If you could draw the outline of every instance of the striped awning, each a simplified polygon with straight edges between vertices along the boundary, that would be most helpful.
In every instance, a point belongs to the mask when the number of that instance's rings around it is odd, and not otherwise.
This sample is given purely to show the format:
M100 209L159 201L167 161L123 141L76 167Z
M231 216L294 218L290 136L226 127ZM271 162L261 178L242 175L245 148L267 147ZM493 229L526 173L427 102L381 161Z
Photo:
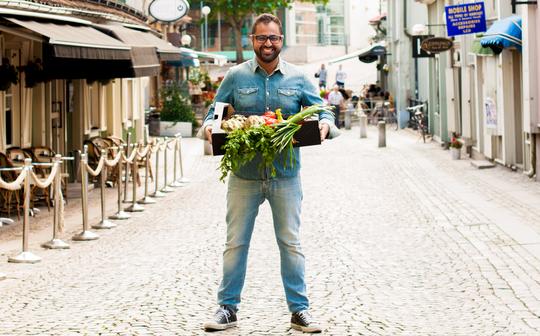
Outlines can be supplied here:
M511 16L497 21L496 20L480 40L481 47L490 47L494 52L498 54L504 49L513 47L521 52L522 48L522 19L518 16Z

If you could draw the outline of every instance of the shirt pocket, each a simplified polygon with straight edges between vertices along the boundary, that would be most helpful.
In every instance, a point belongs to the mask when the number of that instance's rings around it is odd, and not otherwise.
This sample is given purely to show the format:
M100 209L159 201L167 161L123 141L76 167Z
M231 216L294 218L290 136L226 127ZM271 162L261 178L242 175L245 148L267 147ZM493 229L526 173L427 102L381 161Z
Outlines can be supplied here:
M251 109L255 108L257 101L257 94L259 90L257 87L250 87L246 88L237 88L237 101L234 108L240 112L244 112Z
M300 111L300 93L298 89L288 88L278 88L278 100L279 98L278 106L280 106L285 114L294 114Z

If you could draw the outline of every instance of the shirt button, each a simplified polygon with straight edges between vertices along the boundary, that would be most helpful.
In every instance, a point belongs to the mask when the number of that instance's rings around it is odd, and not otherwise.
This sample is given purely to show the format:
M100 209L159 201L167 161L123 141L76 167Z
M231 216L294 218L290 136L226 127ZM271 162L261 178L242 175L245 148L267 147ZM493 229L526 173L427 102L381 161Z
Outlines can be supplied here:
M265 109L269 110L271 109L267 106L267 108Z
M267 91L266 93L268 97L269 93L269 92Z
M269 79L267 76L266 80L268 81Z

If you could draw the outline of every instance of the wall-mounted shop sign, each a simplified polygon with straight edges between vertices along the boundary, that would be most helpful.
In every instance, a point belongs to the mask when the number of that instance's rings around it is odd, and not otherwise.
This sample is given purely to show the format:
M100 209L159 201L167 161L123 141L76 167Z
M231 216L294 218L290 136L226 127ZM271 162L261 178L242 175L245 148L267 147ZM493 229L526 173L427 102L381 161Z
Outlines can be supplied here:
M417 36L413 36L412 39L412 57L415 58L430 58L435 56L431 53L422 48L423 43L424 41L434 37L433 35L421 35Z
M176 21L186 15L189 10L189 3L185 0L155 0L150 3L149 8L149 14L157 20L164 22L172 22Z
M451 49L453 45L453 41L450 39L442 37L431 37L433 38L429 38L422 41L421 46L422 49L430 53L438 53L446 51Z
M485 32L487 29L484 2L478 2L476 3L464 4L460 5L448 6L445 7L446 20L447 32L448 36L453 36Z

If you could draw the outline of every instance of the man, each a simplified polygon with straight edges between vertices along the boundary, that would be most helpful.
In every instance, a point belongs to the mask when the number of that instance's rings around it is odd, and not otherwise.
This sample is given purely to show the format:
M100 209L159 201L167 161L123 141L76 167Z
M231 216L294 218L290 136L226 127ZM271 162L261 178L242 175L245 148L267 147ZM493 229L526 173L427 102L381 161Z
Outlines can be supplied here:
M250 240L259 206L267 199L272 209L275 231L281 258L281 274L286 296L288 307L292 314L291 327L306 332L320 332L321 328L312 319L308 311L309 305L304 277L305 260L300 247L299 232L302 191L299 173L300 162L299 151L296 147L293 152L293 165L283 166L283 162L289 162L289 151L283 151L275 160L277 176L270 179L270 172L259 168L260 156L229 176L227 198L227 237L223 260L223 277L218 292L218 307L213 320L204 324L204 330L222 330L235 326L237 322L237 307L240 302L246 271L247 258ZM283 43L282 26L278 18L270 14L263 14L256 18L252 28L251 40L256 57L230 69L217 92L215 102L231 103L237 113L261 114L269 110L282 109L283 114L291 114L299 112L302 107L323 103L309 79L294 66L282 60L279 56ZM326 138L333 122L333 116L327 112L319 114L321 142ZM206 137L211 143L211 125L214 109L211 105L203 126Z
M342 94L338 85L337 84L333 86L333 90L329 93L328 98L328 103L334 107L335 117L335 123L336 127L340 128L340 121L339 119L341 107L344 103L344 98Z
M319 89L326 89L327 75L327 71L324 64L321 64L321 67L316 74L316 78L317 76L319 79Z
M345 79L347 78L347 74L342 70L342 66L340 63L338 71L336 73L336 83L339 87L340 89L344 89L345 85Z

